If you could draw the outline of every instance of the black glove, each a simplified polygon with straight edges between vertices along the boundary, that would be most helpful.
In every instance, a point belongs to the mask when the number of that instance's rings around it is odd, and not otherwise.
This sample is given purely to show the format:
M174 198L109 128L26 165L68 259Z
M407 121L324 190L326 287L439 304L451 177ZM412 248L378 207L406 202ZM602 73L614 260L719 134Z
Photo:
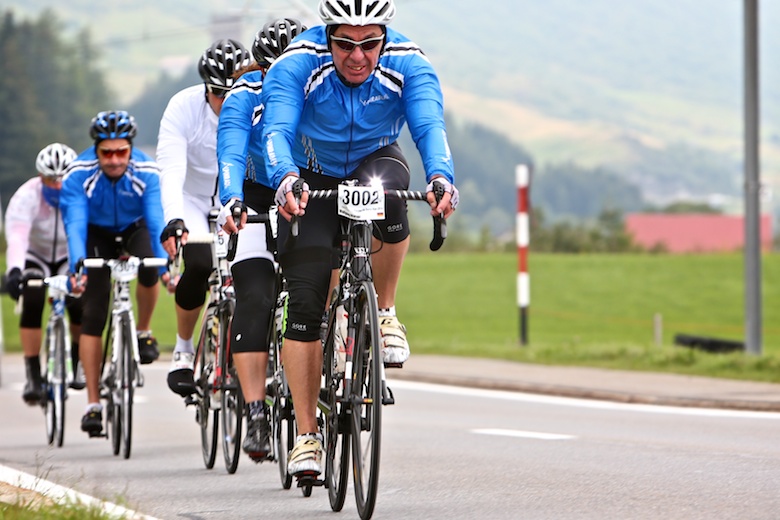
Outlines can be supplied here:
M188 233L188 229L186 228L182 219L172 219L165 227L162 232L160 238L160 242L165 242L168 238L173 237L181 237L183 233Z
M5 288L9 295L16 301L19 299L22 291L22 271L18 268L12 268L5 277Z

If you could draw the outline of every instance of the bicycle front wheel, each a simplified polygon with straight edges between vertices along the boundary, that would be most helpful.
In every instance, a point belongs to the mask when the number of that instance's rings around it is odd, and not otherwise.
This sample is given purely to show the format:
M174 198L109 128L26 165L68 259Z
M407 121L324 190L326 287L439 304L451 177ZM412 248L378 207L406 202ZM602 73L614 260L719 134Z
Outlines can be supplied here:
M370 518L373 513L378 491L381 439L382 397L382 381L381 336L379 326L377 298L373 284L369 282L361 282L356 298L355 307L357 327L353 358L354 375L349 400L352 444L353 478L357 508L362 520Z
M215 346L211 339L211 316L208 311L204 317L196 355L195 378L198 396L196 414L196 419L200 427L201 437L202 453L204 464L207 469L212 469L215 463L217 447L219 420L219 410L212 410L211 399L212 395L215 367Z
M222 446L226 469L232 475L237 469L241 447L241 441L244 407L244 401L230 351L230 323L234 305L231 300L220 307L219 314L219 342L221 382L221 405L220 410L222 425Z
M63 446L64 437L65 406L67 379L65 353L66 349L64 323L60 320L56 320L47 331L45 344L47 353L46 372L44 379L46 384L45 399L45 409L48 441L50 445Z
M121 424L123 451L122 452L125 459L129 458L131 453L132 439L133 405L135 382L135 362L133 344L133 340L134 332L131 328L130 321L126 315L122 321L122 341L121 364L122 368L121 373L121 384L120 388Z

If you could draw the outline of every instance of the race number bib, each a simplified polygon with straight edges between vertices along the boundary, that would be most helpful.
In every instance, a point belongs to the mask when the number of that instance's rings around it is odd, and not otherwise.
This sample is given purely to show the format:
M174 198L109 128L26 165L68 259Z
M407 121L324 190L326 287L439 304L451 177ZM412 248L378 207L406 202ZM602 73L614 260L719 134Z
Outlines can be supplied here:
M215 246L216 254L217 258L226 258L228 254L228 246L229 236L225 231L220 228L216 235L215 241Z
M338 186L338 215L354 220L385 220L385 195L383 187L367 186L351 186L340 184Z

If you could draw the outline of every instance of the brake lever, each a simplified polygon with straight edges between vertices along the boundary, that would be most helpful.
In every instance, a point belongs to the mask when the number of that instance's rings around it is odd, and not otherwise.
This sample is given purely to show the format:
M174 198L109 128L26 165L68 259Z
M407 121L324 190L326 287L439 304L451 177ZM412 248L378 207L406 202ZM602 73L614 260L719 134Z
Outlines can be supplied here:
M431 251L436 251L441 248L447 236L447 224L442 212L438 215L433 216L433 237L430 243L429 247ZM433 190L437 203L441 201L445 192L443 184L439 182L434 181L433 186Z

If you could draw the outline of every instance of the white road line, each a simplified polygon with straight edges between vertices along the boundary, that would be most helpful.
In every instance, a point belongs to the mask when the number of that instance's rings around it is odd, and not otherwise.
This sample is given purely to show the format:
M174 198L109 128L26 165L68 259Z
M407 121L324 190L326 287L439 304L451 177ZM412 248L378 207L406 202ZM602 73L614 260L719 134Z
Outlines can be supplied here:
M59 485L27 473L22 472L6 466L0 465L0 480L14 486L36 492L50 499L59 504L74 504L79 503L87 507L95 506L101 509L112 518L139 520L157 520L156 518L142 514L113 503L104 501Z
M759 419L780 420L780 412L769 412L717 409L623 403L607 401L582 399L516 392L492 390L425 383L394 379L387 382L390 387L410 390L461 396L489 398L550 405L633 412L709 417L748 419Z
M518 430L498 429L474 429L470 432L478 434L501 436L536 439L543 440L568 440L576 438L574 435L534 432Z

